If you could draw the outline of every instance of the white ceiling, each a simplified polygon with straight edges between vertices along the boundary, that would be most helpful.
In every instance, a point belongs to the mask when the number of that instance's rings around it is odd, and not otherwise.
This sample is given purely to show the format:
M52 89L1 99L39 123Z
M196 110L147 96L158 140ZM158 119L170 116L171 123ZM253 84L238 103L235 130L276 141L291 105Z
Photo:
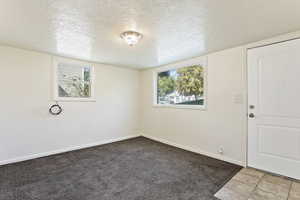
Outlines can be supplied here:
M92 61L130 67L153 67L223 49L259 40L300 29L300 0L295 0L0 0L0 43L35 50ZM122 31L131 30L141 32L144 36L140 43L133 47L128 46L119 36Z

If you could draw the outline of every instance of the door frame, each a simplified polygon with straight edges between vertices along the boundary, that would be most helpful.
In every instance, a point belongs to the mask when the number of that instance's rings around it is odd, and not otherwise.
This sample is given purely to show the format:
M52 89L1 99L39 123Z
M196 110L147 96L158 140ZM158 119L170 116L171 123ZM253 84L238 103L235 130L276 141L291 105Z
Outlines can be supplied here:
M246 146L245 153L245 160L244 167L248 167L248 149L249 151L248 144L248 134L249 136L248 129L248 95L249 97L248 91L248 87L249 83L248 78L248 50L262 47L266 46L270 46L275 44L282 43L294 40L300 39L300 31L296 31L298 32L294 32L264 40L261 41L248 44L243 48L243 54L242 52L243 58L243 71L242 76L243 74L243 79L245 82L245 98L245 104L246 122L246 131L245 138L244 138Z

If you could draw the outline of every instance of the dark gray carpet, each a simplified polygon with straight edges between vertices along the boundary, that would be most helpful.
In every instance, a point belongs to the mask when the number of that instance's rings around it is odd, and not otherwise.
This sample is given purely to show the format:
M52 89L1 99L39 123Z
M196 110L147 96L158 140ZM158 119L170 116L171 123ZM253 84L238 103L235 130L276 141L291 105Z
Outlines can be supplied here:
M241 168L238 166L186 151L166 145L141 137L137 138L105 145L32 160L0 167L0 199L3 200L212 200L215 192Z

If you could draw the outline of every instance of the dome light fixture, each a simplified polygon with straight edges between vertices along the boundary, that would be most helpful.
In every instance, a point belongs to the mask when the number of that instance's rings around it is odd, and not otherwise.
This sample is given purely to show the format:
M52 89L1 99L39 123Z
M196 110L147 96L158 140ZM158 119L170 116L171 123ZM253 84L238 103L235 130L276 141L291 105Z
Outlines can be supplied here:
M134 31L126 31L122 33L121 33L120 37L125 40L126 43L130 46L132 46L138 43L141 38L143 37L142 34Z

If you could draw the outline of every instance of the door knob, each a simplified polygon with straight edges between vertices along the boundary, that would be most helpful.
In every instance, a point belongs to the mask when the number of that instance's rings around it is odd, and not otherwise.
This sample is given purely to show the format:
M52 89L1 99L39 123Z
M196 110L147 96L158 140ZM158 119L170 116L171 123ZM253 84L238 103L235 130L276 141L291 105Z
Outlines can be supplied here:
M256 116L252 113L250 113L249 116L249 118L254 118Z

